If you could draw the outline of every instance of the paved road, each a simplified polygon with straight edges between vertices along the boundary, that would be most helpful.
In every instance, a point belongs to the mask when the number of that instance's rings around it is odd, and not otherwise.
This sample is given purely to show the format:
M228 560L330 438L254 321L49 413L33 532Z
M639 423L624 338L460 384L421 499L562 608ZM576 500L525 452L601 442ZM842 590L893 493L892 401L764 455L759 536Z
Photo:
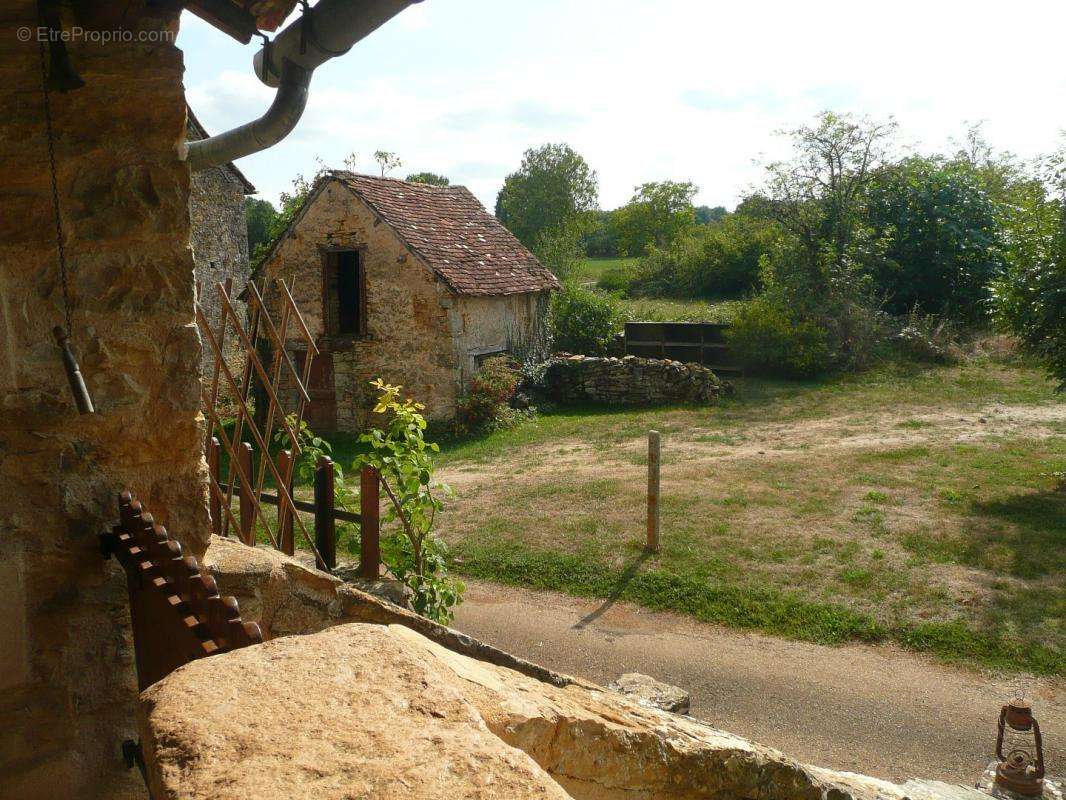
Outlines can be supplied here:
M626 605L585 600L473 582L457 615L456 627L501 648L554 669L605 684L625 671L643 672L692 692L692 714L722 728L784 751L800 761L897 780L920 777L972 784L993 755L996 719L1002 703L1020 690L1025 692L1043 729L1051 774L1066 772L1066 684L1044 680L995 677L941 666L892 647L831 648L740 633Z

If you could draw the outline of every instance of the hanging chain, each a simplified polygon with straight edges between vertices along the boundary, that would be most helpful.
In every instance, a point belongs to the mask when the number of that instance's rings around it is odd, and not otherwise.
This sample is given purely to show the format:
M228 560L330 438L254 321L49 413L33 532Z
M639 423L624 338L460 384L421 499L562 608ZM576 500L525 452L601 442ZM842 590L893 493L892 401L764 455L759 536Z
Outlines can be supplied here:
M48 83L48 75L44 40L39 38L39 52L41 67L44 108L54 214L59 267L67 335L72 336L71 305L65 248L62 231L62 226L57 179L57 170L55 154L53 126Z

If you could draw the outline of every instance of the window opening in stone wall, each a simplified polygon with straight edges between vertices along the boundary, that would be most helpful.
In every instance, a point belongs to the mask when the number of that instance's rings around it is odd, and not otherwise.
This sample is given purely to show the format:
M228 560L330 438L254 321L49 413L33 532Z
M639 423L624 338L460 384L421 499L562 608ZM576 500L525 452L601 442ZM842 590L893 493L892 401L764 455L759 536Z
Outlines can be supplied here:
M360 251L353 250L338 252L336 256L336 303L338 328L337 332L341 335L361 335L364 331L364 292L363 267Z

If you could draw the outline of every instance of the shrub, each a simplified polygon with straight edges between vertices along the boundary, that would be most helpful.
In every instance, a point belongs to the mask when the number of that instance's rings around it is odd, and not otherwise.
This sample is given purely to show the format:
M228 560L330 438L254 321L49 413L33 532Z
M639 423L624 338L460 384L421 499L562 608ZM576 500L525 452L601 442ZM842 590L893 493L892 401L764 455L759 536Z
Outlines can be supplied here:
M521 376L515 364L506 356L496 356L486 360L472 378L469 389L458 404L457 421L461 432L507 427L513 421L510 406Z
M739 309L732 326L727 330L727 341L736 360L745 370L754 374L773 374L791 377L810 377L827 371L833 364L826 330L813 322L796 320L789 309L773 295L762 295Z
M901 315L916 307L927 313L945 314L975 322L985 317L988 281L1002 270L1004 260L1000 205L988 190L980 171L967 160L913 157L880 171L867 194L866 217L875 238L883 238L885 245L883 256L872 261L869 268L879 290L886 295L888 312Z
M604 272L596 284L598 288L606 292L618 293L622 295L629 294L633 283L636 278L636 272L631 267L612 267Z
M915 307L902 322L902 326L894 338L895 343L904 355L916 361L947 364L958 362L959 349L954 326L945 318L921 314Z
M1063 151L1045 167L1045 182L1056 191L1049 193L1045 184L1034 181L1022 185L1016 190L1015 209L1008 217L1007 267L992 285L995 315L1000 326L1018 335L1025 350L1040 359L1051 377L1066 390L1066 145Z
M652 249L641 263L638 276L633 282L632 291L653 295L670 296L738 297L758 289L761 285L760 264L763 255L769 252L778 234L775 223L732 213L721 221L697 228L666 249Z
M575 285L567 285L553 297L551 309L551 326L555 350L591 355L604 354L612 337L620 325L622 313L618 302L613 296L585 289Z
M383 428L373 428L360 436L360 443L368 446L368 452L359 456L357 464L375 467L379 472L382 487L388 500L388 508L382 522L395 524L382 542L382 554L391 572L412 590L414 607L417 612L442 624L448 624L453 616L452 608L460 602L465 588L463 583L447 575L447 547L433 530L436 517L443 508L442 494L447 494L447 487L433 481L433 454L439 451L437 444L424 441L426 421L422 413L424 405L400 397L400 387L388 385L379 379L371 384L380 393L373 412L384 416Z

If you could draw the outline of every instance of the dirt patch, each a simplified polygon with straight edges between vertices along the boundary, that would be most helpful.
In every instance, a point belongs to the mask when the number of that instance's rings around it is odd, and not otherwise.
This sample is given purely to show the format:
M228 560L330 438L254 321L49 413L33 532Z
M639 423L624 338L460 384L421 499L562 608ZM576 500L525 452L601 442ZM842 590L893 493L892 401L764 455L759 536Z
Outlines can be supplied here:
M871 616L886 625L965 619L991 631L1005 615L1017 614L1042 642L1060 641L1061 633L1046 612L1030 606L1019 612L1030 582L1016 580L1008 564L1001 568L984 563L972 550L974 528L1005 541L1028 535L1014 521L976 517L971 502L998 496L1000 473L980 471L1006 457L1004 452L1051 448L1066 429L1066 404L1025 406L995 403L938 408L916 407L843 413L800 419L756 421L692 414L700 424L685 428L673 411L663 449L663 553L647 561L644 567L692 572L754 589L774 585L814 601L834 603ZM458 492L442 520L442 532L449 541L515 541L531 548L570 553L623 570L639 550L644 524L646 440L638 436L603 444L609 418L591 419L587 439L568 437L502 452L491 464L452 463L439 475ZM1032 483L1012 472L1006 480L1020 492ZM1053 593L1060 592L1059 578L1047 578L1042 585ZM974 452L972 465L956 454L962 445Z

